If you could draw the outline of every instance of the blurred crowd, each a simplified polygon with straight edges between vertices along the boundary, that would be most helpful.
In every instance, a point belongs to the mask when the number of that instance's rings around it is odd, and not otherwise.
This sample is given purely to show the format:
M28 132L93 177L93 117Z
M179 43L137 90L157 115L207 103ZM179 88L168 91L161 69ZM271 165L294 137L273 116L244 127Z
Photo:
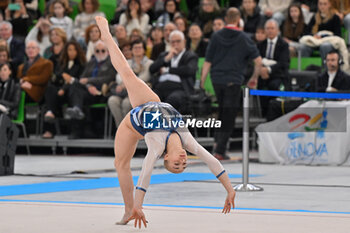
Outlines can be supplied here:
M171 104L182 113L189 113L185 101L199 88L196 78L198 70L198 58L205 58L212 35L226 27L225 12L230 7L236 7L240 12L240 20L235 30L241 30L255 43L263 60L259 81L257 88L272 90L289 90L288 71L291 57L302 57L319 56L324 61L325 77L319 90L326 91L350 90L350 78L344 71L338 79L338 70L349 70L350 16L350 0L232 0L228 1L212 0L116 0L114 16L109 18L111 33L136 75L152 87L162 100ZM40 107L44 121L42 138L53 138L56 133L55 121L67 114L70 120L70 138L95 137L101 117L93 114L89 106L99 103L107 104L114 118L116 128L132 107L122 80L113 68L106 46L100 39L100 32L95 22L95 16L106 16L105 12L99 10L101 5L109 1L87 0L76 1L66 0L10 0L0 2L0 113L7 114L16 120L21 91L26 93L25 103L37 103ZM245 76L249 78L253 69L248 65ZM43 1L45 5L44 10L39 10L39 6ZM74 8L80 11L74 16Z

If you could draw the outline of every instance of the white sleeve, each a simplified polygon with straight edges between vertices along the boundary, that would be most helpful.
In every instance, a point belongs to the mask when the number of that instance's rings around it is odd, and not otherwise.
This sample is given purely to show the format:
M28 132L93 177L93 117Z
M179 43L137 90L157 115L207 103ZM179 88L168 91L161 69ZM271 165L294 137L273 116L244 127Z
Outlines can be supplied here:
M189 129L181 129L179 132L180 135L183 143L184 149L199 157L201 160L205 162L213 174L218 178L225 172L224 168L220 162L203 147L199 144L188 130Z
M150 180L153 168L156 162L160 157L164 151L165 147L165 143L167 132L155 131L151 131L153 132L148 132L145 136L145 141L147 145L148 149L147 154L144 160L142 165L142 169L140 174L136 188L146 192L147 189L150 183Z

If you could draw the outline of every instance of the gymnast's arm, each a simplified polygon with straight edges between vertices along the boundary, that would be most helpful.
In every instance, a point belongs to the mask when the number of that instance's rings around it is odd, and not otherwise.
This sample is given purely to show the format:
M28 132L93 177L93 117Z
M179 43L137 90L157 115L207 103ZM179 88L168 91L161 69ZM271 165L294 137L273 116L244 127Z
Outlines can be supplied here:
M188 130L183 130L185 131L179 132L183 143L184 149L196 155L203 161L207 164L209 168L222 184L227 192L227 196L223 212L226 213L230 212L231 207L234 208L234 204L235 192L232 186L227 173L224 169L221 163L214 157L204 148L197 142Z

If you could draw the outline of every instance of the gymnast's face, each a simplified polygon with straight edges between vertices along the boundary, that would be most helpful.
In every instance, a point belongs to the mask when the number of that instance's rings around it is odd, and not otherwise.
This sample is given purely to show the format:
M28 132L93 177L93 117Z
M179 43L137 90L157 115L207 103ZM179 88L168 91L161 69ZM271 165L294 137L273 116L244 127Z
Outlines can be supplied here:
M165 154L164 159L164 163L167 170L173 173L182 173L185 169L187 165L187 154L185 150L181 148L177 149L174 149Z

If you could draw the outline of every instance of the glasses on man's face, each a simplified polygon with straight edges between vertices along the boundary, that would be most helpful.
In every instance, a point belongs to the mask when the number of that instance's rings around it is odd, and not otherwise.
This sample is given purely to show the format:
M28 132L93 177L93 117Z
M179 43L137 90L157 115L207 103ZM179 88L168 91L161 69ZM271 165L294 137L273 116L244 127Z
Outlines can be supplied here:
M177 43L181 43L181 40L171 40L170 43L173 44Z
M107 51L105 49L101 49L100 51L100 49L96 49L95 52L96 53L105 53Z

